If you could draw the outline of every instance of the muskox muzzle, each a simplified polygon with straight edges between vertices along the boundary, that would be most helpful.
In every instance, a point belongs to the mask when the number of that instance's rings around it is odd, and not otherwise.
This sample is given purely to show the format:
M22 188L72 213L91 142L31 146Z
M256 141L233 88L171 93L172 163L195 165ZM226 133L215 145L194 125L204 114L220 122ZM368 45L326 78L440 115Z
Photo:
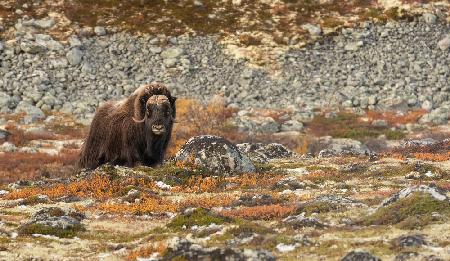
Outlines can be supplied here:
M152 132L156 135L161 135L165 133L166 131L166 127L165 129L164 125L152 125L151 128Z

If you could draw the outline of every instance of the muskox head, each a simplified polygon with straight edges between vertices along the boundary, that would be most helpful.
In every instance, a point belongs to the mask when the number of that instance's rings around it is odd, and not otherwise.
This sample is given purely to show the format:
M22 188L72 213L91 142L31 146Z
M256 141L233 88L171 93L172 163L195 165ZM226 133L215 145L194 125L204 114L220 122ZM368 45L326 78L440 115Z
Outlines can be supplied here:
M133 120L138 124L144 123L147 129L154 133L156 135L161 135L171 131L171 127L175 120L175 105L176 97L171 96L169 91L163 86L158 84L154 84L148 86L139 93L137 99L138 99Z

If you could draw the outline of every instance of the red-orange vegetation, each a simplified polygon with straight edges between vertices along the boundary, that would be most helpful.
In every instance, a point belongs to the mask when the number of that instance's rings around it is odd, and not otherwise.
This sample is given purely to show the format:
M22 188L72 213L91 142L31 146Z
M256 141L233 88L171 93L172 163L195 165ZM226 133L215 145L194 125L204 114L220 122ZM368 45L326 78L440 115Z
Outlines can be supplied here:
M222 177L211 177L191 176L187 182L187 184L182 186L178 191L180 191L192 193L213 192L217 191L221 186L224 182L226 180Z
M241 218L255 220L268 220L282 218L292 214L296 211L297 207L293 205L283 206L285 205L276 204L274 205L269 205L249 207L243 207L238 209L232 210L225 210L221 212L221 215L228 217L236 218Z
M39 132L26 132L25 130L21 129L14 125L8 125L4 128L13 135L8 138L8 142L12 143L17 146L21 146L26 145L29 141L34 140L54 140L63 139L63 137L54 133L45 131Z
M168 200L157 198L146 197L140 200L142 202L129 204L123 203L103 203L97 206L91 207L91 209L96 210L104 211L109 213L120 214L134 214L138 215L140 214L157 213L174 212L178 210L178 205Z
M165 251L167 247L165 244L161 243L155 243L157 244L152 244L138 248L138 249L130 251L126 258L127 261L133 261L140 257L141 258L147 258L151 256L152 254L157 253L161 255Z
M369 120L371 122L375 120L384 120L390 125L404 124L411 123L415 123L424 115L425 115L427 111L423 109L418 109L420 110L414 110L403 113L404 112L395 112L389 111L385 112L373 111L368 111L367 113L367 117Z
M9 193L6 197L8 199L12 199L25 198L41 194L49 196L52 199L64 196L76 196L84 198L93 198L99 200L106 200L119 195L125 193L124 188L131 186L138 186L142 188L154 188L155 184L151 181L143 179L130 178L121 180L115 180L103 175L94 175L93 177L68 183L69 184L58 184L45 188L40 188L34 187L26 188Z
M0 183L7 183L27 179L35 179L44 177L48 178L67 177L73 174L78 156L78 151L66 151L57 155L51 155L44 153L33 153L9 152L0 154Z
M446 153L437 154L433 153L415 153L413 154L415 158L423 160L434 161L438 162L450 160L450 151Z
M180 206L184 208L189 208L193 207L198 208L203 208L210 209L214 207L226 207L231 205L235 201L235 197L228 195L219 195L217 196L212 196L192 197L188 197L184 200L180 202Z

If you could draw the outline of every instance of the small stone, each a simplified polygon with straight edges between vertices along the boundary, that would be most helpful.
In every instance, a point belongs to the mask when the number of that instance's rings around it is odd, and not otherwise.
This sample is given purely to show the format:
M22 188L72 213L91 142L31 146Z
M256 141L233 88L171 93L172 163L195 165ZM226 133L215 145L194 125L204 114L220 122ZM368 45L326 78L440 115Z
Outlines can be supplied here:
M100 26L96 26L94 29L95 34L98 36L102 36L106 35L106 30L105 28Z
M424 13L422 16L425 22L429 24L435 24L437 21L437 16L431 13Z
M164 50L161 54L161 57L165 59L175 59L181 56L184 52L184 50L180 48L176 47L175 47Z
M83 53L79 48L72 48L66 55L66 57L68 61L71 65L77 65L81 63L82 59L84 54Z
M304 127L302 123L296 120L291 120L284 122L281 126L281 131L302 131Z
M45 18L37 20L34 21L33 25L38 28L43 29L48 29L54 26L55 24L55 20L53 18L49 17L47 18Z
M13 144L9 142L4 142L4 143L0 145L0 151L5 152L13 152L17 150L17 147Z
M364 44L364 42L363 41L360 41L356 42L352 42L345 45L344 49L347 51L356 51L360 49Z
M375 127L387 127L388 125L387 121L382 119L380 119L372 121L371 125Z
M447 35L447 36L438 42L438 46L440 50L445 51L449 49L450 47L450 35Z
M303 25L302 24L302 29L307 30L309 33L310 34L314 36L318 36L321 35L322 31L320 27L320 26L315 25L308 23Z

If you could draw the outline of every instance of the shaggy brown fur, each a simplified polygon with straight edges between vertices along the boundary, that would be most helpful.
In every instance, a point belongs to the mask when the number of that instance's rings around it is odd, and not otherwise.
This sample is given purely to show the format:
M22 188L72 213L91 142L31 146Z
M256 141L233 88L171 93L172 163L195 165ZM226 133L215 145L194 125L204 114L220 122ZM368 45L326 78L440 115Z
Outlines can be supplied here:
M175 102L177 98L172 96L167 88L161 84L155 83L138 88L130 97L118 102L108 102L98 108L93 119L88 136L83 145L79 162L79 166L83 168L93 169L105 163L110 163L114 165L123 165L131 167L140 164L149 166L153 166L162 162L166 148L171 137L172 128L176 114ZM148 98L155 95L160 98L153 97L152 100Z

